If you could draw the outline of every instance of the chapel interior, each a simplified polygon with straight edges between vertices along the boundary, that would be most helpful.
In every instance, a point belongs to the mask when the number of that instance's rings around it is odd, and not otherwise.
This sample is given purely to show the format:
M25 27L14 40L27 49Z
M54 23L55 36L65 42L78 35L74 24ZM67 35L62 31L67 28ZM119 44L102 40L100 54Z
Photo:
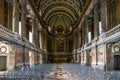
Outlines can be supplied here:
M0 80L120 80L120 0L0 0Z

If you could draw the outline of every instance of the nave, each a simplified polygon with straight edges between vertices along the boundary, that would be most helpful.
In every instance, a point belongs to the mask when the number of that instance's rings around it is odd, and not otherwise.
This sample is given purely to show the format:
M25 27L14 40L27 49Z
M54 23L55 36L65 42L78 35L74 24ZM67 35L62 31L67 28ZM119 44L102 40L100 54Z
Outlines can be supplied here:
M0 80L120 80L120 72L118 71L105 71L95 68L90 67L83 65L72 63L63 63L59 64L51 63L53 64L49 63L51 64L38 64L35 66L31 68L27 66L26 67L22 67L17 69L5 72L0 72Z
M0 80L120 80L120 0L0 0Z

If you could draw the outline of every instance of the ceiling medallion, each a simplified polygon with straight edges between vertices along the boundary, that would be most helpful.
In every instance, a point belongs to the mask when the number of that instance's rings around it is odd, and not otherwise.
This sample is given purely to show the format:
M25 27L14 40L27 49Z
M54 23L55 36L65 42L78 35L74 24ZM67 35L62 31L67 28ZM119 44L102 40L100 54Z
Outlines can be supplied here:
M0 49L1 54L2 53L6 53L7 49L5 46L2 46Z

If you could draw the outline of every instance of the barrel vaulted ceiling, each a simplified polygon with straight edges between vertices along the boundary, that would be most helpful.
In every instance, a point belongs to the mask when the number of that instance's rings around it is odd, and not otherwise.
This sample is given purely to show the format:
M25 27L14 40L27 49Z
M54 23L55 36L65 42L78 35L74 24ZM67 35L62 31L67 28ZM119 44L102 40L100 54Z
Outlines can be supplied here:
M77 24L79 23L81 14L83 11L85 5L87 1L88 0L29 0L29 1L31 4L33 8L36 12L38 16L41 19L39 19L43 25L42 24L43 28L45 28L50 36L57 37L65 37L72 34L75 28L77 28L78 25Z

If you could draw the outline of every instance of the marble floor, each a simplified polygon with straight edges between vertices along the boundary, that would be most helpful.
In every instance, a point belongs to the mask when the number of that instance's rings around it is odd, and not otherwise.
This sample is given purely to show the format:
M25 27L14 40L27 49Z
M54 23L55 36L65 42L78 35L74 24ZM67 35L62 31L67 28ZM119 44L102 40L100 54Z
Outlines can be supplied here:
M15 70L3 72L0 72L0 80L120 80L120 71L103 71L96 68L88 67L84 65L77 64L71 63L63 63L61 64L39 64L34 67L31 68L27 66L25 67L19 68Z

